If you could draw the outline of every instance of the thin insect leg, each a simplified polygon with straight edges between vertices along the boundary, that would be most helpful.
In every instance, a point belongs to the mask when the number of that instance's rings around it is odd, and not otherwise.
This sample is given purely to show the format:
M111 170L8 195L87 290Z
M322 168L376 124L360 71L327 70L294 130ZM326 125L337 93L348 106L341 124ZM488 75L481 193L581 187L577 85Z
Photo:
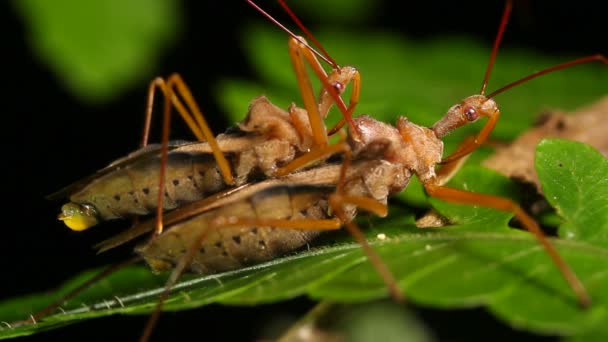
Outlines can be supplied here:
M328 136L332 136L336 133L346 124L347 118L352 118L352 115L359 101L360 95L361 82L360 73L357 72L354 76L352 83L352 89L351 96L349 101L349 105L346 112L337 124L328 131ZM333 94L329 93L328 94L333 98ZM357 132L354 129L353 132Z
M311 81L306 72L304 60L310 53L303 49L298 41L293 38L289 40L289 54L293 65L303 101L304 106L308 113L309 121L312 131L312 136L315 147L327 146L328 142L325 126L322 118L319 112L317 102L313 93ZM327 79L327 74L313 55L308 61L318 75L320 79Z
M477 205L496 209L513 213L521 222L524 227L536 237L551 258L574 293L577 298L579 304L583 307L588 307L591 303L591 299L587 291L582 283L567 263L564 261L555 248L549 241L534 219L527 214L518 204L509 199L491 195L477 193L438 185L434 179L424 182L425 189L430 196L454 203Z
M154 235L150 238L154 238L162 233L163 229L163 220L164 186L168 155L168 147L170 127L171 104L173 104L191 130L199 140L204 141L206 137L203 133L207 127L203 126L198 126L181 102L173 92L172 85L176 79L181 80L178 74L172 74L167 81L159 77L155 78L150 84L148 92L148 98L145 117L145 124L142 141L142 147L147 145L151 120L155 90L156 88L160 89L164 97L161 145L161 152L159 176L159 187L156 211L156 217ZM224 176L226 173L225 169L227 162L220 150L220 159L214 151L214 155ZM227 184L233 184L228 182L228 180L233 181L230 169L228 168L227 173L229 177L224 177ZM213 142L209 142L212 148L218 146L213 136L212 138ZM191 95L189 92L185 95ZM181 96L187 99L187 97Z
M455 174L461 167L468 158L469 154L465 154L457 158L453 158L453 159L442 164L440 168L436 172L437 184L442 185L446 184ZM458 147L454 153L454 154L458 154L459 151L463 149L471 143L471 140L475 140L475 136L468 136Z
M306 41L301 37L296 35L262 9L251 0L246 1L264 16L281 29L292 37L290 41L290 56L296 70L296 75L302 91L306 85L310 88L309 82L302 82L299 80L307 78L302 59L297 56L301 54L309 63L323 85L324 91L333 99L346 120L352 127L352 112L356 104L356 100L349 105L350 111L346 106L339 94L344 89L338 89L328 81L325 72L320 66L314 54L328 63L334 70L339 72L341 69L316 39L297 17L295 14L284 1L279 1L284 10L287 12L292 19L308 36L323 53L321 54L308 45ZM323 142L318 124L315 137L315 142L319 143ZM325 111L323 107L329 109L329 104L320 104L329 101L321 99L319 107L322 114ZM311 118L310 121L313 125L313 131L315 130L316 118ZM312 105L312 101L307 100L305 96L305 101ZM333 134L339 130L339 127L331 132ZM307 109L311 115L310 108ZM297 47L296 51L292 46ZM322 134L326 134L325 129ZM357 132L352 133L357 136ZM355 98L358 98L358 94Z
M163 110L162 132L161 143L161 156L160 161L158 194L156 211L155 228L154 232L150 238L153 239L160 235L163 230L163 209L165 189L165 176L167 167L168 153L168 147L170 127L171 104L170 101L174 96L172 89L167 86L165 96Z
M163 291L160 295L156 306L153 312L150 316L139 340L141 342L146 342L148 341L161 314L162 307L172 288L183 273L188 265L190 264L195 256L197 251L207 235L208 229L199 235L199 236L190 246L186 254L181 258L176 266L171 273L165 284Z
M170 76L162 88L163 92L165 96L163 114L160 167L159 176L159 185L158 198L156 210L156 227L152 239L161 234L163 230L163 210L166 168L168 156L168 146L170 127L171 105L177 97L176 94L182 97L193 114L204 137L210 146L215 159L226 184L233 185L234 181L231 168L217 142L191 92L179 74L175 73Z
M383 204L365 197L351 196L341 196L333 193L330 197L330 205L334 213L344 225L348 231L360 245L373 266L386 284L391 295L394 299L400 302L405 299L396 279L393 274L378 254L369 244L361 229L353 222L347 218L342 208L344 204L362 205L360 208L371 211L376 211L378 206L383 206ZM368 207L363 206L368 202L365 200L370 200L376 203ZM386 212L386 206L384 206L384 212Z
M342 222L338 219L274 219L253 217L225 216L220 216L212 221L211 227L216 228L222 227L239 226L273 227L281 229L317 230L335 230L340 229Z
M205 208L219 199L230 193L238 192L239 190L247 187L247 185L243 185L238 187L232 188L209 196L202 199L182 206L167 213L163 213L163 225L170 225L187 218L200 213L206 210ZM114 236L95 245L98 253L101 253L118 246L126 242L136 238L151 231L154 231L157 223L155 218L152 220L147 220L139 224L119 233Z
M288 174L297 169L307 165L314 162L319 161L334 154L344 151L346 144L342 143L337 143L339 144L328 145L315 149L295 159L286 165L276 170L276 176L283 176Z
M450 163L459 159L469 154L475 150L483 144L496 125L500 116L500 111L496 110L488 119L486 123L478 134L471 139L467 139L466 144L462 144L454 153L444 159L439 163L444 164Z
M330 204L337 217L336 219L301 219L297 220L281 219L248 218L230 217L220 217L213 223L223 226L239 226L243 225L254 226L271 226L277 228L286 228L308 230L333 230L338 229L344 224L349 232L362 247L363 251L382 278L387 285L392 297L398 301L403 301L403 296L392 273L386 266L380 257L369 244L361 230L356 224L346 219L345 215L341 208L342 203L335 200L343 200L337 197L330 197Z
M167 84L168 87L175 90L174 94L176 94L182 97L192 113L204 137L204 141L207 141L211 148L221 174L226 184L230 185L234 185L234 179L232 175L232 171L230 165L226 159L216 140L214 135L205 119L203 114L189 88L179 74L175 73L168 77Z
M285 175L299 168L343 150L343 146L328 145L328 135L323 120L326 116L332 101L344 104L339 95L344 89L345 83L353 80L353 87L354 101L351 106L343 112L345 119L350 122L350 115L358 100L360 87L360 77L358 71L350 66L344 73L349 74L339 81L340 71L334 71L331 76L327 75L316 58L307 47L294 38L289 41L289 51L307 113L312 132L313 145L310 151L277 170L277 176ZM319 104L317 104L310 81L305 68L305 59L310 64L317 75L324 85ZM302 125L296 125L300 130ZM334 84L330 84L333 80Z
M151 81L148 90L143 132L142 137L141 147L147 146L149 138L149 133L151 124L154 100L156 91L158 88L166 99L168 96L168 87L166 82L162 77L158 77ZM205 141L204 135L199 127L194 120L192 116L183 105L181 101L176 97L172 95L171 101L176 109L188 126L198 140Z
M342 112L342 117L341 121L345 122L345 119L352 123L352 114L359 100L361 83L360 73L354 67L346 66L339 69L334 69L328 76L324 85L331 85L332 92L323 86L319 98L319 111L324 119L326 118L332 105L343 101L339 95L343 93L347 83L352 83L352 90L348 108L345 109L340 107L339 108ZM331 130L338 130L342 127L335 127Z
M360 76L357 71L353 77L353 88L348 108L344 107L342 99L335 96L342 93L345 84L335 84L332 82L324 82L324 87L322 90L319 102L319 110L322 116L326 117L330 107L335 101L338 106L343 113L343 117L337 125L331 129L328 135L332 135L339 131L347 121L351 122L352 114L358 102L360 90ZM285 1L279 0L279 3L291 18L297 25L323 54L334 70L334 72L341 73L341 69L318 40L314 36L301 21ZM333 92L326 86L331 85L337 91ZM307 44L304 46L299 47L312 51ZM303 43L301 39L299 42Z
M351 96L349 100L349 105L339 122L333 127L328 131L327 135L331 136L338 132L345 125L347 121L351 124L352 130L353 139L358 139L358 132L356 126L352 125L352 115L356 107L359 102L361 85L361 78L360 74L357 70L352 77L352 87ZM326 102L325 97L329 96L332 99L338 103L341 98L336 98L335 94L328 91L324 88L321 94L321 103ZM330 101L327 108L329 109L329 105L331 103Z
M361 246L364 252L372 264L387 286L392 297L399 302L403 301L404 297L396 279L376 251L370 246L360 228L355 223L348 219L343 209L343 204L350 204L362 209L372 212L381 217L385 217L388 211L386 205L367 197L345 195L344 191L345 181L347 170L350 165L351 153L349 148L345 153L344 161L340 171L340 178L337 185L336 190L329 198L329 203L334 213L346 227L349 232Z
M271 226L279 228L286 228L310 230L335 230L341 228L341 222L337 219L295 219L297 220L281 219L245 218L234 216L219 216L210 223L209 229L220 229L224 227L245 225L250 226ZM181 258L168 279L165 284L164 289L159 298L159 300L144 329L140 341L144 342L148 340L160 316L163 304L169 294L171 289L175 284L188 265L192 262L200 246L203 242L210 230L206 230L193 242L185 255Z

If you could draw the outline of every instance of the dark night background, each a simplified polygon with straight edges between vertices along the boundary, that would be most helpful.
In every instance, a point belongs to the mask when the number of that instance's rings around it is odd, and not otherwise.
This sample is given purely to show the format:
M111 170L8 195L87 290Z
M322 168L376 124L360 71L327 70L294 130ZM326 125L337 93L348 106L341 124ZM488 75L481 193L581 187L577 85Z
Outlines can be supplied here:
M25 38L26 29L8 0L0 3L0 20L4 25L2 36L2 153L3 232L0 241L0 265L3 275L0 284L0 299L50 289L81 270L122 260L126 255L118 253L96 256L90 246L107 235L103 230L82 234L72 233L55 220L60 204L44 200L46 195L104 166L112 160L136 148L139 141L147 83L152 77L177 71L185 77L202 107L209 114L214 132L221 132L227 125L212 95L213 83L225 77L256 78L238 44L238 33L244 22L262 19L245 2L235 1L228 5L218 2L191 1L185 2L181 37L164 55L160 68L152 74L142 76L140 83L111 102L94 106L85 104L69 93L49 70L33 56ZM606 51L605 13L597 9L595 1L523 1L516 4L503 46L521 46L549 54L584 55ZM381 6L381 11L367 25L393 30L418 39L424 39L447 34L469 35L491 46L503 5L501 1L477 3L416 1L412 2L387 2ZM301 299L286 303L248 308L211 306L183 313L163 315L154 337L158 339L196 334L200 337L248 340L261 337L258 329L279 315L297 317L311 306L311 302ZM419 309L418 313L442 340L473 340L499 336L505 339L517 337L540 338L512 331L483 314L482 310L463 311L458 314ZM115 316L90 321L29 338L24 340L60 338L96 340L104 338L137 339L146 317ZM280 14L275 2L261 2L262 6ZM304 20L315 33L314 17L306 16ZM172 136L179 138L179 126ZM91 127L83 132L75 127Z

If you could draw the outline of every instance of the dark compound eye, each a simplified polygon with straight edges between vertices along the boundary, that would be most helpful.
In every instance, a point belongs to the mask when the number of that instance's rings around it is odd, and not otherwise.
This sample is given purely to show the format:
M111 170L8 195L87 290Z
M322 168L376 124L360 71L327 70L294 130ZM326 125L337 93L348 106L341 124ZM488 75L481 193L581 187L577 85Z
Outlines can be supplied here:
M465 108L464 113L468 121L475 121L479 116L476 110L472 107L467 107L469 108Z
M333 85L334 89L339 93L342 93L344 90L344 84L340 82L335 82Z

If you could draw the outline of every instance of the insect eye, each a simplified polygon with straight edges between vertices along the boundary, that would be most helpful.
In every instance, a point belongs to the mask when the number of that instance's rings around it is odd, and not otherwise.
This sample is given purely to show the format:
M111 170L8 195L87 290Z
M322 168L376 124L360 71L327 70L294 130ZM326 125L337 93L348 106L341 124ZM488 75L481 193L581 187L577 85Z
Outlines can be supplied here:
M467 107L469 108L465 108L464 113L468 121L475 121L479 116L476 110L472 107Z
M340 82L334 82L332 86L340 95L344 90L344 84Z

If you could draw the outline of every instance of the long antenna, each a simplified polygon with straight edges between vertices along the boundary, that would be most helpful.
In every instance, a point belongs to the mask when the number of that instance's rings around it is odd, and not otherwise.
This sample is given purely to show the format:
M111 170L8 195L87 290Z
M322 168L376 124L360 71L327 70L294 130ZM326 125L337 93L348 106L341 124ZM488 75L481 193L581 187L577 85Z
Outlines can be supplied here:
M507 24L509 19L512 8L512 0L508 0L505 4L503 15L499 27L497 35L495 39L493 47L485 74L482 85L480 93L482 95L484 95L487 85L497 54L499 46Z
M328 52L324 48L321 44L307 28L303 24L296 15L287 4L284 0L278 0L279 3L291 18L313 43L327 58L327 59L331 61L330 65L334 68L338 68L337 63L333 60Z
M492 98L501 93L522 83L526 82L539 76L570 67L576 65L590 62L594 61L598 61L608 65L608 58L601 54L595 54L570 61L557 65L535 72L530 75L508 84L496 90L487 96L487 98Z
M321 59L333 67L335 66L335 62L334 62L323 55L310 46L305 42L298 36L291 31L268 13L261 8L251 0L245 0L260 13L285 32L302 44L306 47Z

